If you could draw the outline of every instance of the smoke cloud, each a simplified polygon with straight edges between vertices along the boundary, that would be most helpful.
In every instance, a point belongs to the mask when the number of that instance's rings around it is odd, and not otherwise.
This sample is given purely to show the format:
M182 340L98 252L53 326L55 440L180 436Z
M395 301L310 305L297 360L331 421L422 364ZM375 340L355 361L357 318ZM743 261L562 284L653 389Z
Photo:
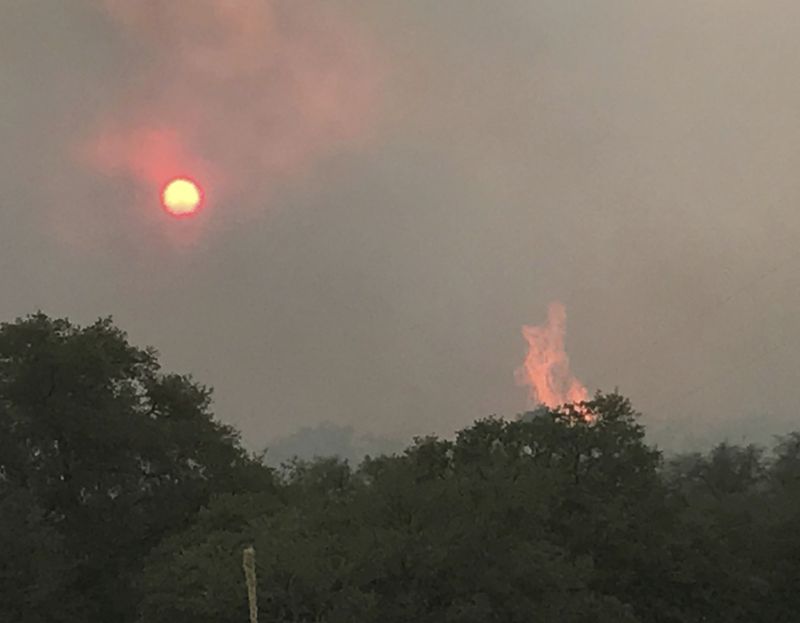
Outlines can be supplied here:
M795 252L800 234L798 209L800 4L786 0L739 2L673 0L589 2L554 0L219 0L56 0L1 3L0 33L0 255L3 320L38 309L84 322L111 313L137 343L159 346L166 368L189 372L215 388L216 412L256 448L327 420L356 431L405 439L425 433L448 434L487 414L513 415L528 407L530 382L515 388L513 372L525 355L520 326L537 323L547 336L547 303L558 299L569 312L568 350L576 375L588 388L619 389L643 413L648 432L662 447L769 436L797 428L800 287ZM175 223L159 208L158 188L165 172L199 178L209 199L198 216Z
M195 0L191 4L160 0L141 2L106 0L101 6L144 60L130 68L127 91L117 106L101 115L89 135L80 140L79 157L98 173L126 178L150 198L156 196L160 186L174 175L190 175L202 182L211 208L224 201L226 210L241 218L243 210L263 209L264 199L275 187L310 170L322 157L360 144L368 138L375 116L378 69L372 44L354 22L320 4L301 0L236 0Z

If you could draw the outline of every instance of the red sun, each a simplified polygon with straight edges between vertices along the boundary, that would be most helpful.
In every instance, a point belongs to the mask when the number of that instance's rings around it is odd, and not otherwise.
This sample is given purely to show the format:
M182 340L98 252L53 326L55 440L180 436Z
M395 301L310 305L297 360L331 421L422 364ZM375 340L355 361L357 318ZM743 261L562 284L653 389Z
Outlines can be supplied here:
M203 197L202 191L199 185L192 180L186 177L178 177L169 181L164 187L161 194L162 203L165 209L172 215L178 217L190 216L198 211L201 205Z

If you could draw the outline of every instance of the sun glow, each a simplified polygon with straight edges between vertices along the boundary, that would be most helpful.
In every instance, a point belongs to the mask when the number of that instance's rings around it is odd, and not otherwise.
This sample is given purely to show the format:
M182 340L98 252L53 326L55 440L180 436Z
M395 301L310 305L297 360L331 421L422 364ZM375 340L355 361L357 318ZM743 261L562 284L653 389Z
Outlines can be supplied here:
M162 192L162 202L165 209L174 216L188 216L194 214L199 208L202 202L202 192L199 186L193 181L184 177L172 179L165 187Z

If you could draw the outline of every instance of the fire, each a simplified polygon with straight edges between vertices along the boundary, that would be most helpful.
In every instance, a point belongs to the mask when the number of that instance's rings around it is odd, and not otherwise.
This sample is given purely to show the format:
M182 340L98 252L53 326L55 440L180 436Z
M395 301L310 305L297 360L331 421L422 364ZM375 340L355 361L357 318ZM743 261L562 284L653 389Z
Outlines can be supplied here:
M529 350L523 365L517 370L517 379L520 384L529 386L531 399L535 403L539 403L551 408L557 408L567 403L574 403L588 400L589 395L585 386L572 375L569 366L569 359L565 351L564 344L566 329L566 310L562 303L554 302L549 306L547 323L541 326L523 326L522 331L529 346Z

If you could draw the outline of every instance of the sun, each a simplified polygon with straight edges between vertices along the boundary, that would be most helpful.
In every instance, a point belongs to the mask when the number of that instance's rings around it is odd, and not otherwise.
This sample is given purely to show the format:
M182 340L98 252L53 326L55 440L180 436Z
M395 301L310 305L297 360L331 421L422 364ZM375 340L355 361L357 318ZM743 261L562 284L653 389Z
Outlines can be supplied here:
M202 192L200 186L189 178L183 177L179 177L171 180L166 184L162 192L162 202L165 209L174 216L189 216L197 212L202 202Z

